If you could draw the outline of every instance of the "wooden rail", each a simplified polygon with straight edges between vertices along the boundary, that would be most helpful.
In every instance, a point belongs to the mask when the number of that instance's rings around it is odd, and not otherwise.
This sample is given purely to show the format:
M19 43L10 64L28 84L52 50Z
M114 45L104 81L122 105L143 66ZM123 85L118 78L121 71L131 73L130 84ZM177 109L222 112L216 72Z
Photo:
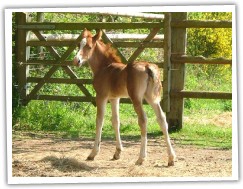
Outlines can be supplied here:
M57 83L61 84L59 83L64 84L92 84L92 80L90 79L73 79L67 78L69 79L63 78L50 78L46 80L45 79L45 83ZM33 77L28 77L27 80L27 82L34 83L39 83L42 79L43 78Z
M228 100L232 99L232 93L220 92L201 91L187 91L181 90L183 91L171 91L171 95L172 97L187 98L194 98L211 99L230 99Z
M144 18L153 20L156 19L162 20L164 19L164 15L162 14L156 14L152 13L154 14L146 13L140 13L132 12L134 13L126 12L72 12L72 14L76 14L93 15L97 15L112 16L110 15L115 16L129 17Z
M175 28L232 28L232 21L219 21L217 20L211 21L191 20L183 20L179 21L179 20L177 21L173 21L171 22L171 26Z
M30 100L41 100L58 101L67 101L72 102L70 101L79 102L92 102L95 106L95 97L79 96L65 96L49 95L35 95L37 96L33 96ZM122 103L126 103L130 104L131 102L131 100L127 98L122 98L124 99L120 99L121 104ZM144 102L145 104L147 103L145 102Z
M130 23L116 23L108 22L104 23L100 22L96 23L29 23L16 25L18 29L33 30L37 30L35 29L42 30L81 30L85 28L90 29L96 28L97 29L133 29L146 28L150 29L155 28L159 28L163 27L164 22L150 22L144 23L140 22ZM176 28L232 28L232 21L209 21L189 20L185 20L179 21L171 21L171 27Z
M91 29L95 29L93 28L100 29L135 29L146 28L150 29L155 28L162 28L163 26L163 22L150 22L144 23L140 22L134 23L114 23L108 22L104 23L100 22L95 22L97 23L31 23L21 24L17 26L18 29L31 30L83 30L84 28Z
M197 56L193 57L195 56L179 55L174 54L171 56L171 60L173 63L180 64L188 63L197 64L232 64L232 60L231 59L219 58L206 58L202 56Z

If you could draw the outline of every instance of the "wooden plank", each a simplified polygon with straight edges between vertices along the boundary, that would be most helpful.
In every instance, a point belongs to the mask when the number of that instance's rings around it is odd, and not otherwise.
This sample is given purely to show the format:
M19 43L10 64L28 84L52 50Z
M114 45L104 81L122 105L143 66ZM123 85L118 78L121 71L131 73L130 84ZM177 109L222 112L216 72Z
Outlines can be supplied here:
M175 55L172 55L171 59L172 63L182 64L186 63L201 64L232 64L232 60L231 59L219 58L206 58L202 56L194 56L196 57L185 55L179 55L173 54Z
M125 48L129 47L134 48L138 48L141 44L142 46L141 42L113 42L116 47L121 47ZM161 42L150 42L142 45L144 45L144 48L164 48L164 44L162 40Z
M45 83L51 83L66 84L92 84L92 79L75 79L59 78L50 78L46 80ZM43 78L33 77L28 77L27 80L27 82L32 83L39 83L42 79Z
M95 97L79 96L63 96L57 95L59 96L53 95L36 95L38 96L33 96L31 100L42 100L59 101L68 101L72 102L70 101L81 102L88 102L95 103ZM128 98L122 98L121 100L120 98L120 103L122 103L131 104L131 100ZM142 103L147 104L145 101Z
M104 23L100 22L88 23L51 23L47 22L49 23L31 23L21 24L17 25L17 28L21 29L30 30L83 30L84 28L91 29L135 29L146 28L150 29L155 28L162 28L163 26L163 22L148 22L144 23L142 22L120 23L116 23L108 22Z
M147 34L139 34L121 33L106 33L106 35L109 39L116 40L132 40L130 39L137 40L141 40L146 38L147 36ZM42 34L46 41L74 41L78 38L79 34ZM163 40L164 36L165 35L160 34L158 35L156 35L153 39L153 41ZM39 41L39 39L35 36L37 35L31 34L29 40L30 41Z
M170 96L170 112L167 112L167 121L169 125L169 129L172 130L176 129L180 129L182 128L183 120L183 116L184 100L182 97L178 97ZM174 54L180 54L184 55L186 51L186 28L172 28L171 31L171 53ZM185 71L185 64L172 64L171 67L171 91L180 91L184 89ZM185 12L175 12L171 13L171 25L173 21L187 20L187 13Z
M147 13L131 12L133 13L129 12L106 12L100 11L102 12L69 12L72 14L76 14L93 15L101 15L114 16L131 17L142 18L154 20L155 19L163 20L164 19L164 15L163 14Z
M122 33L108 33L106 34L110 39L115 40L132 40L130 39L135 40L142 40L146 38L147 36L147 34L138 34ZM156 34L152 40L154 41L158 41L158 40L160 41L164 39L164 35L162 34L157 34L157 36Z
M175 28L232 28L232 21L218 20L207 21L197 20L176 20L171 22L171 26Z
M53 65L60 66L73 66L73 61L68 61L70 60L63 61L62 63L58 63L60 62L56 60L26 60L28 61L24 64L31 65L51 65L55 66Z
M30 46L67 46L78 45L73 43L75 42L73 41L27 41L27 45Z
M18 29L17 28L16 34L17 32L16 39L16 50L17 74L18 90L19 94L20 102L22 105L27 105L27 103L26 99L29 92L27 86L27 81L29 66L24 63L27 61L26 44L26 31ZM26 13L16 12L16 16L15 16L17 25L18 24L26 24Z
M171 14L169 13L165 13L164 26L164 57L163 82L163 92L162 107L163 111L168 112L170 112L170 98L171 80L171 40L171 28L170 24L171 20Z
M77 45L72 41L27 41L27 45L30 46L66 46ZM117 47L125 47L123 48L129 47L136 48L140 46L141 44L141 42L113 42L113 44ZM159 42L151 42L144 45L145 48L163 48L163 41Z
M33 100L41 100L58 101L68 101L73 102L71 101L80 102L88 102L95 103L95 97L79 96L63 96L47 95L36 95L38 96L34 96L30 99Z
M161 29L159 28L154 28L150 33L143 41L140 45L134 52L131 56L128 61L130 63L134 62L136 59L144 49L145 44L149 43L154 37L158 32Z
M221 92L217 92L201 91L181 91L177 92L173 91L172 93L171 91L171 96L175 97L186 98L195 98L212 99L232 99L232 93Z

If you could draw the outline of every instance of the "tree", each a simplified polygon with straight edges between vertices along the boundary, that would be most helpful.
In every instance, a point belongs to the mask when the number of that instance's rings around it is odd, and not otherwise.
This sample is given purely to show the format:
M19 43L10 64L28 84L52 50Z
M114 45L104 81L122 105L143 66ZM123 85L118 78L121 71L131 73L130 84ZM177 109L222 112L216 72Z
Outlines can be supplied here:
M230 59L232 58L232 28L189 28L187 31L187 54L194 56L203 56L209 58L217 58L222 57ZM204 76L207 79L214 79L217 77L222 77L222 81L223 80L231 81L231 67L227 65L226 66L218 65L201 65L196 67L191 65L186 68L188 68L188 72L197 76L198 77ZM188 14L188 20L232 20L232 12L192 12Z

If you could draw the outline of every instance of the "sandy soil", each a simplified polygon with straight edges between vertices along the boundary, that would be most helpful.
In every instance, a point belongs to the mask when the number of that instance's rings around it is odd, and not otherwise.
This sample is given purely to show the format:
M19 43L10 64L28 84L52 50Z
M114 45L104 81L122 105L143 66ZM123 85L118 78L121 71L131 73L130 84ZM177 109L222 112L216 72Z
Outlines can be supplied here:
M201 148L193 146L173 144L175 150L177 155L177 160L174 167L167 167L167 157L165 145L161 138L153 138L149 137L148 142L148 157L145 163L141 166L135 165L139 152L140 142L135 140L127 140L123 141L124 150L120 160L111 160L115 151L115 142L111 140L103 140L101 146L101 151L94 161L85 161L93 145L93 140L84 138L76 140L72 139L65 139L59 138L49 135L39 137L35 134L31 133L25 133L20 137L13 137L12 166L12 173L14 177L231 177L232 171L232 150L223 150L212 148Z

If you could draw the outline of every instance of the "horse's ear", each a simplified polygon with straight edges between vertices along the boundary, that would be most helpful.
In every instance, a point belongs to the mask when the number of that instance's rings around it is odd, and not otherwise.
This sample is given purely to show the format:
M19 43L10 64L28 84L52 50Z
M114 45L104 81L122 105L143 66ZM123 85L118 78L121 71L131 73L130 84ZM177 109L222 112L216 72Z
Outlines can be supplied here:
M102 30L98 29L100 30L96 30L96 35L94 37L95 40L100 40L102 38L102 34L103 34Z
M85 28L84 28L81 34L83 37L87 37L88 35L88 30Z

